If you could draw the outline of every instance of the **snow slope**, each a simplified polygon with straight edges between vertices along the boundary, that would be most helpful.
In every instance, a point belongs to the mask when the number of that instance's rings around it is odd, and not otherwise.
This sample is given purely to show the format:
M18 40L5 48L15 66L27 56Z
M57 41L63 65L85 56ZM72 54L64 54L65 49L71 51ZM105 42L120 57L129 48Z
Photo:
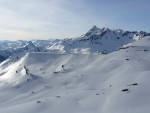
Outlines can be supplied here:
M149 113L150 109L150 87L150 62L149 58L150 54L150 37L145 38L140 40L127 45L127 46L119 50L106 55L94 54L57 54L37 52L33 52L25 54L14 55L2 63L0 65L0 113Z
M141 31L140 32L134 31L124 31L120 29L114 30L108 29L110 28L99 28L95 26L91 29L85 34L80 37L69 39L64 39L64 41L60 42L54 44L48 48L50 51L62 53L86 53L84 54L91 53L109 53L114 51L120 48L124 45L128 44L141 39L146 36L150 36L150 33L148 33Z

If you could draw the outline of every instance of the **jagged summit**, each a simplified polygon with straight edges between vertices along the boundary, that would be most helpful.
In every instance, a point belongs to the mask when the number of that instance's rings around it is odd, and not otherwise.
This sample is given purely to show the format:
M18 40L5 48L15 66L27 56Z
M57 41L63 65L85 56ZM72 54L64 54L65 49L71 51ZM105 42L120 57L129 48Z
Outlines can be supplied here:
M98 28L97 26L93 26L89 31L80 37L75 38L71 39L66 39L60 43L57 43L49 47L49 50L54 52L69 53L86 53L84 54L91 53L104 53L104 51L108 53L112 52L116 50L129 43L131 43L135 41L139 40L147 36L150 36L150 33L148 33L140 31L141 32L135 31L126 31L119 29L113 30L106 27L102 28Z
M88 31L94 31L100 29L95 25Z
M120 29L111 29L107 27L99 28L96 26L94 26L86 33L85 34L83 37L84 39L85 36L98 35L102 37L104 35L109 33L116 34L120 35L124 37L127 35L136 35L140 37L141 38L145 37L146 36L150 36L150 33L148 33L144 31L127 31Z
M29 41L28 46L32 47L36 47L35 46L32 42L33 41Z
M29 51L29 49L33 49L37 47L31 42L33 41L29 41L27 46L26 47Z

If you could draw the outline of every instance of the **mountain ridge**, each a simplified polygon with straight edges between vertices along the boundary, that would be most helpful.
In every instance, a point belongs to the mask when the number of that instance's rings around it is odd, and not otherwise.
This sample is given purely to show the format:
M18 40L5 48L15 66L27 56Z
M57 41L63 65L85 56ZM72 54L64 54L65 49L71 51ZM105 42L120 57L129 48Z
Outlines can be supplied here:
M48 48L51 52L52 51L63 53L99 53L109 53L114 51L120 48L129 43L131 43L135 41L139 40L147 36L150 36L150 33L145 32L141 31L140 32L134 31L125 31L120 29L114 30L112 30L108 28L98 28L97 26L93 26L89 31L80 37L73 38L67 39L65 39L61 42L54 44Z
M1 60L2 61L6 59L13 54L19 53L22 52L43 52L60 53L64 53L83 54L107 54L112 52L118 50L124 46L135 41L137 41L145 37L150 36L150 33L149 33L142 31L127 31L119 29L113 30L106 27L102 28L98 28L97 26L93 26L88 32L79 37L63 39L61 40L57 39L51 40L36 40L26 41L22 40L14 41L1 41L0 47L1 53ZM4 54L2 54L2 53L6 53Z

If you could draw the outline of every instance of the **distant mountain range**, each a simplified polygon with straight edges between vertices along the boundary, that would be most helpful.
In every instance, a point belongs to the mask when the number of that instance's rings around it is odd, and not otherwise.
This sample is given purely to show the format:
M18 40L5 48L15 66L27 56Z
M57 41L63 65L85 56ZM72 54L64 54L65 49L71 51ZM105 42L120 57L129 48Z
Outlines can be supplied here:
M0 60L2 61L7 58L13 54L23 52L46 52L63 53L88 54L94 53L105 54L112 52L121 48L125 45L141 39L145 37L150 36L150 33L149 33L142 31L125 31L120 29L112 30L108 28L98 28L97 26L93 26L88 32L83 35L79 37L66 39L58 40L60 39L48 40L36 40L26 41L22 40L14 41L1 41L0 44Z
M22 40L14 41L0 41L0 61L2 61L6 59L13 54L16 54L22 52L47 52L49 51L45 48L50 46L51 46L51 45L57 41L57 42L61 40L56 39L54 40L36 40L26 41Z

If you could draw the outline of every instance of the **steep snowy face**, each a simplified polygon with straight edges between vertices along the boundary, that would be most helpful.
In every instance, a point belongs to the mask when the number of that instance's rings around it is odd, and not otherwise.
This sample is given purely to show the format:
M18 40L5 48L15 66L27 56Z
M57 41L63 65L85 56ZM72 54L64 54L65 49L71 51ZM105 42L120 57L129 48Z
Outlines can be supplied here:
M0 50L0 62L4 61L6 59L10 56L12 55L9 51L5 50Z
M26 45L26 47L30 49L31 48L35 48L35 46L30 40L27 47Z
M134 31L133 32L120 30L121 29L113 30L112 30L108 28L102 28L102 29L95 26L91 29L85 34L83 36L71 39L64 39L63 42L60 42L55 44L48 48L51 51L59 52L64 53L108 53L112 52L129 43L133 42L137 40L139 40L146 36L150 36L150 33L142 32L143 31L138 32Z

